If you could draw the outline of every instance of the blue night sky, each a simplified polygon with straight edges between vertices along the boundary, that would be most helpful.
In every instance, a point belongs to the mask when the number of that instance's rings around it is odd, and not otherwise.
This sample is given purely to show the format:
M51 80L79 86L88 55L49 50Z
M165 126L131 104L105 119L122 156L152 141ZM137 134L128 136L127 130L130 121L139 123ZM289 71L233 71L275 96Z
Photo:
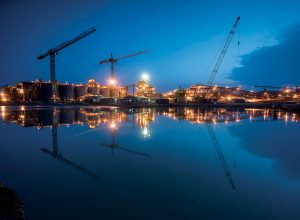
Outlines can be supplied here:
M216 85L243 85L249 88L255 84L278 85L300 85L300 0L271 1L256 0L248 1L230 1L218 0L210 1L128 0L95 0L69 1L1 0L0 5L0 47L2 51L0 55L1 64L0 85L11 84L20 81L29 81L37 79L49 80L49 58L39 61L35 57L62 42L70 39L93 26L97 29L95 33L61 51L57 58L56 67L58 80L63 82L67 81L73 83L86 82L89 77L95 78L98 82L103 83L109 78L110 68L109 64L99 65L99 61L108 58L111 51L117 57L144 50L151 50L150 53L122 60L116 65L116 78L122 85L131 84L139 79L142 72L147 71L151 77L151 84L157 87L158 91L164 91L182 86L186 87L196 83L206 83L211 70L209 66L214 60L217 52L233 24L237 16L242 16L238 31L233 40L216 79ZM238 56L238 35L240 35L240 56Z

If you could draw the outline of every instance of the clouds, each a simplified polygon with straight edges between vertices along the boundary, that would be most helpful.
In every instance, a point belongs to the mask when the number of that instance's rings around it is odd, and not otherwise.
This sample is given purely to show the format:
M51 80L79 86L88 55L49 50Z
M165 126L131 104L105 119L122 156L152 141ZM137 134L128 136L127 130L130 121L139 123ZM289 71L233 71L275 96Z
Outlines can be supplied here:
M300 153L299 142L299 137L298 133L299 125L297 124L288 124L284 125L282 121L271 121L269 122L251 123L244 126L234 127L230 128L229 131L233 137L239 138L241 145L243 149L248 151L253 154L263 158L268 158L273 160L273 168L284 176L294 179L300 179L300 164L299 157Z
M279 37L279 43L273 46L267 46L257 49L250 53L243 56L241 62L241 67L234 68L231 74L230 79L237 81L250 86L258 84L269 85L300 85L300 22L298 22L289 27L285 29L284 33Z

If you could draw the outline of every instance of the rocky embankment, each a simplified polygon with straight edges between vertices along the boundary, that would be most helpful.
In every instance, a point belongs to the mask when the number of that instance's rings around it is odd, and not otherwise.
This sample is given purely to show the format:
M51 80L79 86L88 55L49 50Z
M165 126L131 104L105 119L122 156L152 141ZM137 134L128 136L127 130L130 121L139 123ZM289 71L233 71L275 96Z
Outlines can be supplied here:
M18 198L15 191L6 187L1 183L0 184L0 220L24 220L24 213L22 207L22 203Z

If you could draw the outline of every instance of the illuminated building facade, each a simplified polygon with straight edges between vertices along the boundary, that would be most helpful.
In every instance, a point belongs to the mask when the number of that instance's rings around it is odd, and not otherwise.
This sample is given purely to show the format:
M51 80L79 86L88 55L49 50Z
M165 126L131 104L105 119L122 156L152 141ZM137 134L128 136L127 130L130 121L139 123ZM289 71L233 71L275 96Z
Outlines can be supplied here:
M16 85L17 93L19 94L18 97L21 100L19 101L28 102L36 102L40 100L40 83L36 82L21 82Z
M24 82L17 83L15 86L6 86L2 88L0 100L1 102L20 103L32 103L43 102L41 103L54 102L70 103L79 102L84 102L87 100L94 100L91 102L99 102L103 98L122 98L127 96L128 92L128 88L124 86L110 85L101 85L96 83L94 79L89 79L88 84L76 84L60 83L56 83L57 88L57 93L55 96L53 93L53 83L40 81Z
M155 98L156 94L155 92L155 88L154 87L150 85L148 81L141 79L143 80L139 80L136 85L136 90L137 96L149 97L150 98Z

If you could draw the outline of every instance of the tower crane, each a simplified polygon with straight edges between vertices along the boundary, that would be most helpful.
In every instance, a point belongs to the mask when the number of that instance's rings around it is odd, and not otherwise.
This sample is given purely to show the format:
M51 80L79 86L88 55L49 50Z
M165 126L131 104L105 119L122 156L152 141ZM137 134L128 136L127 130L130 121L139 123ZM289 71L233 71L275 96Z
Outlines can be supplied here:
M200 97L202 101L206 100L206 97L207 95L210 91L216 76L218 72L224 58L232 40L239 22L240 21L240 17L238 17L233 25L233 26L225 40L225 43L222 50L221 51L217 61L211 74L210 74L206 89L205 89L204 93Z
M111 55L109 59L100 61L99 63L101 64L110 63L111 65L111 79L110 79L113 83L114 79L114 68L115 62L116 64L119 60L128 58L134 56L135 56L149 52L149 50L145 50L145 51L138 52L133 54L128 55L117 58L114 58L111 52L110 56Z
M49 56L50 56L50 80L53 84L54 82L52 89L52 93L54 97L57 96L57 89L55 84L56 80L55 65L55 55L57 55L59 51L69 46L82 39L96 31L95 27L93 27L70 40L64 42L51 49L49 49L46 53L42 54L41 54L36 58L39 60L41 60Z
M64 42L49 50L45 53L38 56L37 59L40 60L41 60L47 57L48 56L50 56L50 78L51 82L56 82L55 67L55 54L56 54L61 50L71 45L87 36L96 31L96 30L94 27L86 31L72 39Z

